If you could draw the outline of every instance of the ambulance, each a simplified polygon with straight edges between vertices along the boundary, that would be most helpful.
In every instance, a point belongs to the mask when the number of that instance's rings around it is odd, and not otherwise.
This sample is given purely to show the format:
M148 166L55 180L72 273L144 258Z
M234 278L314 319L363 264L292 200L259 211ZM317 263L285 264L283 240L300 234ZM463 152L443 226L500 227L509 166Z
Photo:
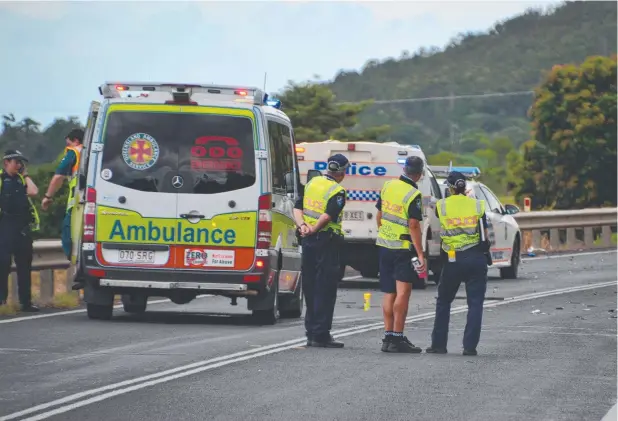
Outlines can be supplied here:
M426 163L424 175L418 184L423 197L423 249L431 271L438 276L441 270L439 256L439 222L435 215L435 203L442 197L439 186L432 172L428 167L425 155L420 146L400 144L395 142L343 142L336 140L329 140L318 142L303 142L296 145L301 179L304 183L326 170L328 157L340 152L350 160L350 166L342 183L347 192L346 204L343 213L342 227L344 231L345 243L342 255L342 271L349 266L360 272L363 277L374 278L378 276L379 270L378 248L375 244L378 230L375 218L377 211L375 205L385 181L401 176L406 158L413 156L421 157ZM421 280L413 287L418 288L425 288L425 280Z
M521 263L521 253L522 235L516 219L512 216L521 210L516 206L511 204L503 205L490 188L484 184L473 179L480 176L482 171L478 167L450 166L429 166L438 179L438 183L443 187L443 194L446 198L450 194L445 184L446 178L450 171L457 171L463 174L467 179L467 196L480 200L484 200L486 204L486 212L490 244L490 251L493 261L492 268L498 268L502 279L516 279L518 275L518 270Z
M246 298L248 308L260 323L273 324L281 317L300 318L303 307L300 249L293 217L293 205L299 194L299 181L293 127L287 115L280 110L281 103L257 88L183 83L109 82L98 87L103 100L91 103L80 163L77 204L73 213L72 228L73 247L72 266L75 281L83 287L88 317L92 319L111 319L115 295L120 295L126 313L144 313L150 296L166 297L176 304L187 304L201 294L225 296L236 306L238 297Z

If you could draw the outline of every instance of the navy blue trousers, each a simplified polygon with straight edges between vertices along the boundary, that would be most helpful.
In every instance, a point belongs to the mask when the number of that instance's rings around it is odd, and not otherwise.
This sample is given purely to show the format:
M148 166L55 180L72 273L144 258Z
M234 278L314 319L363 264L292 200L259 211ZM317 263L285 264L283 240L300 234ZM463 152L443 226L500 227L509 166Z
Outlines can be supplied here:
M483 253L476 251L458 253L456 262L445 262L438 287L438 294L432 339L432 348L447 348L451 305L456 296L461 283L465 283L468 307L467 320L463 340L463 348L471 350L476 349L480 339L484 303L487 286L487 262Z
M310 339L319 341L328 340L330 336L340 274L339 267L339 256L341 245L340 240L333 238L327 233L319 233L302 240L302 281L304 298L306 307L305 322L306 335Z

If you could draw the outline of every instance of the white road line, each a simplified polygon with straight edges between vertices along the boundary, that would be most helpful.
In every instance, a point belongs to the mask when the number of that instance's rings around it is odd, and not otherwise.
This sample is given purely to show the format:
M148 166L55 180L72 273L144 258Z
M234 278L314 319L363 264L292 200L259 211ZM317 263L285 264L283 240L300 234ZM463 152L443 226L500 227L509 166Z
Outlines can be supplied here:
M307 340L304 337L287 341L194 363L152 374L82 392L32 407L0 417L0 421L7 421L17 419L23 416L46 410L53 407L57 408L28 418L24 418L20 421L38 421L107 399L151 386L167 382L231 364L281 352L295 348ZM486 303L483 307L495 307L512 303L580 291L612 286L616 286L617 281L597 283L582 286L559 289L513 297L504 301ZM333 331L333 336L337 338L363 333L383 328L383 323L379 322ZM430 312L407 317L406 322L420 321L434 318L434 313ZM467 306L458 306L451 309L451 315L467 311ZM93 395L97 395L87 399L83 398Z
M360 275L353 275L355 276L350 276L342 278L342 280L346 281L347 280L361 279L363 277Z
M615 404L608 412L603 418L601 421L616 421L618 418L618 404Z
M86 309L76 309L78 310L73 310L42 314L29 316L25 316L1 320L0 319L0 324L13 323L31 320L47 318L73 314L83 313L87 311ZM162 299L156 300L148 301L148 305L168 303L172 301L169 299ZM211 297L214 295L201 295L195 298L197 299L209 297ZM119 309L124 307L121 304L113 306L114 309Z
M618 250L606 250L604 251L585 252L577 253L564 254L550 255L540 255L533 257L522 258L522 261L534 261L538 260L551 259L572 257L603 254L616 253L618 252Z

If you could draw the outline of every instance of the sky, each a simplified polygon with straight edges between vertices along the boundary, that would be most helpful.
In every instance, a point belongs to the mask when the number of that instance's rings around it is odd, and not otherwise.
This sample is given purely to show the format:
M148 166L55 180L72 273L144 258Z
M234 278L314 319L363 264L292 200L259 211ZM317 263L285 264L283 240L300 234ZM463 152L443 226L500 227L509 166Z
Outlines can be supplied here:
M548 0L526 1L387 1L319 1L303 2L291 0L267 1L191 1L187 2L139 1L71 1L17 1L0 1L0 114L13 113L17 119L30 117L47 127L57 117L76 116L84 122L91 101L100 99L97 87L105 81L146 81L192 83L209 83L263 87L266 72L266 91L277 93L290 81L299 82L312 79L317 74L321 80L333 79L340 70L360 70L368 60L400 56L405 49L411 53L422 47L445 46L457 33L469 31L486 31L496 23L522 13L529 8L547 7L558 2Z

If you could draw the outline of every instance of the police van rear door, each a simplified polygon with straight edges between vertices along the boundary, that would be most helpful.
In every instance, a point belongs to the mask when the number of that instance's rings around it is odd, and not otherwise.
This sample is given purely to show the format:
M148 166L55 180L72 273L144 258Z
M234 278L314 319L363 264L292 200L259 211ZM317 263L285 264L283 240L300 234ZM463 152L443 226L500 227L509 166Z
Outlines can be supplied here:
M175 142L178 149L178 172L172 179L172 189L179 194L174 216L179 227L178 236L175 240L176 248L176 266L183 269L229 271L247 271L253 266L256 252L258 213L260 209L271 211L273 198L268 191L263 191L259 172L258 155L259 137L256 114L251 107L197 107L184 107L183 114L172 124L175 128ZM270 231L263 234L270 236Z
M178 235L176 212L178 189L173 185L174 178L178 173L178 131L181 126L178 122L182 107L175 105L111 103L101 114L105 117L103 131L98 144L93 144L93 153L99 155L95 169L94 183L87 193L89 202L94 198L97 204L95 230L97 260L103 266L162 269L175 267L174 243Z

